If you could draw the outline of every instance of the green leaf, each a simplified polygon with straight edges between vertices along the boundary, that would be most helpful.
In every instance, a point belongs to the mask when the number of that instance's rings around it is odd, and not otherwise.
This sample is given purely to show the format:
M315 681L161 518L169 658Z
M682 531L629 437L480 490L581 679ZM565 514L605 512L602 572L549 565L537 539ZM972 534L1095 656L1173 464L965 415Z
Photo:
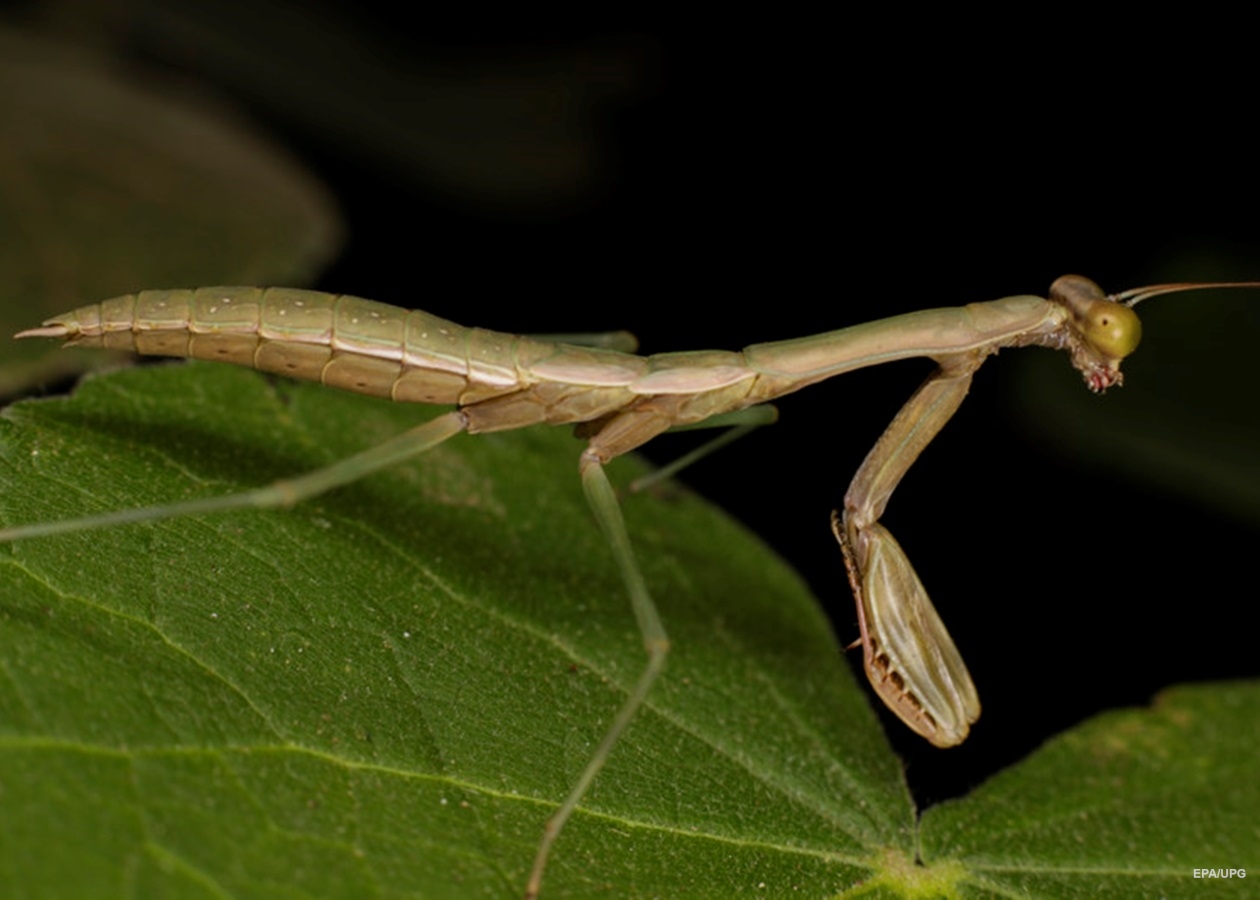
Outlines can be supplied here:
M977 895L1059 897L1242 896L1246 882L1237 877L1194 877L1195 869L1244 869L1252 879L1260 874L1260 833L1256 811L1260 806L1260 686L1253 682L1200 685L1164 691L1149 710L1127 710L1104 714L1051 741L1020 766L1000 774L964 800L928 809L921 822L924 859L943 859L966 870Z
M545 819L573 782L643 664L641 643L610 553L585 504L577 475L578 442L562 429L452 439L417 462L285 512L227 514L19 542L4 548L0 700L0 884L54 886L57 895L124 894L509 896L521 892ZM876 847L913 856L913 812L898 768L821 615L797 578L743 530L679 489L624 499L629 528L676 647L663 678L557 844L545 896L726 894L756 888L834 892L863 878ZM256 373L207 365L153 367L86 381L71 399L16 405L5 417L3 520L26 522L229 491L314 467L397 433L428 412L308 386L270 385ZM643 468L628 460L611 467L617 484Z
M580 444L561 428L454 438L413 463L282 512L231 513L17 542L0 548L0 893L69 896L519 896L544 822L576 777L644 662L638 634L610 554L586 507L575 470ZM1061 896L1238 895L1239 880L1194 880L1194 868L1259 868L1254 811L1260 804L1260 686L1250 683L1171 690L1152 709L1111 713L1070 732L968 796L916 816L899 769L819 612L797 579L745 531L678 487L622 498L632 540L675 645L663 676L556 846L543 896ZM0 421L0 517L18 524L232 491L321 465L396 434L432 412L265 378L230 366L156 366L87 380L71 398L17 404ZM610 467L621 486L642 466L624 459Z

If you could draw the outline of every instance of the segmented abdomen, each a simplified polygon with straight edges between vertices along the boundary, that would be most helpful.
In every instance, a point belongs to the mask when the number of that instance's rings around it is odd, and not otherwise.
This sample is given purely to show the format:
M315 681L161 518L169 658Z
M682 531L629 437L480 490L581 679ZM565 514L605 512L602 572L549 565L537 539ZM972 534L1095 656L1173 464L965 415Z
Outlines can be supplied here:
M190 290L155 290L122 296L57 316L17 337L64 337L67 346L103 347L148 355L190 357L232 363L398 401L458 405L466 410L469 432L500 430L545 422L554 424L595 421L652 397L668 396L670 424L692 422L763 399L749 395L757 376L738 353L707 351L641 357L600 348L576 346L457 325L434 315L349 296L286 288L213 287Z
M228 362L367 394L403 401L442 404L468 404L517 391L522 387L520 355L539 357L554 351L554 345L481 329L466 328L436 316L354 297L294 289L217 287L192 290L156 290L121 296L51 319L41 331L47 335L59 328L70 345L118 349L141 354L196 358Z

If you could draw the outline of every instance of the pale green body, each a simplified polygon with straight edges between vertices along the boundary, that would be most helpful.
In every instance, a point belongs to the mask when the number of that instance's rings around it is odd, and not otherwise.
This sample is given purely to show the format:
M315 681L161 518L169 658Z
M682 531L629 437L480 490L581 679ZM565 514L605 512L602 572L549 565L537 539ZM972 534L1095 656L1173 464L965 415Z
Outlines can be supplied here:
M651 403L670 420L631 446L616 446L615 457L667 428L762 403L849 370L914 356L942 357L971 352L989 353L1063 328L1064 310L1038 297L1020 296L962 307L921 311L800 339L753 345L741 351L698 351L645 356L551 342L459 325L434 315L349 296L293 289L228 287L139 292L82 308L53 319L27 335L68 337L68 345L116 349L143 354L223 361L397 401L457 405L467 413L471 434L533 425L591 422Z

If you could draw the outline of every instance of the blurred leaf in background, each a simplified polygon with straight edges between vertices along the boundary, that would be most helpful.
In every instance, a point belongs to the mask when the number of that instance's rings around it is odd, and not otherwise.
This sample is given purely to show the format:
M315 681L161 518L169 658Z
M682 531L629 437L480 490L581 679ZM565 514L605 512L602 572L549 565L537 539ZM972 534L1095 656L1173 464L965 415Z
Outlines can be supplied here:
M555 218L590 205L601 193L611 150L605 114L654 89L651 60L656 51L653 39L626 30L622 35L581 40L542 40L513 52L511 38L532 24L545 34L545 16L492 17L468 31L435 15L419 28L408 18L391 21L392 10L352 4L223 0L212 3L131 3L121 6L69 2L53 5L42 20L45 27L172 67L246 100L252 110L309 141L384 175L403 190L417 190L474 216ZM455 46L450 39L462 33L467 39ZM395 210L407 222L406 209Z
M9 334L71 307L143 288L226 283L309 283L338 250L342 231L331 195L285 152L256 134L237 114L190 85L145 77L143 68L119 65L94 53L9 30L0 30L0 333ZM83 354L58 354L44 342L9 345L0 374L0 393L10 395L22 385L53 380L93 361Z

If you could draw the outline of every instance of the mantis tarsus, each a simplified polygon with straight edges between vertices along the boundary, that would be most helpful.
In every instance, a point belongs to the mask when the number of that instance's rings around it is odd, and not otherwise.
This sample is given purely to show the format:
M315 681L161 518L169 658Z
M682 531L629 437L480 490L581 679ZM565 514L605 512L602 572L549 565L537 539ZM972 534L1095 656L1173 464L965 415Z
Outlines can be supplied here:
M747 423L753 407L830 376L891 360L926 356L940 367L902 409L858 470L834 523L856 598L865 669L878 695L907 725L939 747L961 743L979 714L979 701L965 666L903 551L879 521L891 495L919 454L957 409L984 358L1002 348L1035 344L1065 350L1094 392L1121 382L1119 364L1137 345L1141 328L1131 306L1152 295L1203 287L1258 286L1254 283L1160 285L1106 298L1096 284L1067 275L1052 286L1049 299L1019 296L961 307L918 312L792 341L754 345L741 352L709 351L642 356L464 328L430 315L365 301L298 290L231 288L144 292L76 310L18 336L66 338L69 345L114 347L147 354L223 360L392 399L457 405L457 409L383 444L319 470L241 494L4 529L0 542L197 513L286 506L423 453L460 432L489 432L539 423L574 423L588 443L578 465L587 499L614 553L645 643L648 661L584 770L545 828L525 892L537 895L552 845L660 675L670 643L642 577L604 464L677 425Z

